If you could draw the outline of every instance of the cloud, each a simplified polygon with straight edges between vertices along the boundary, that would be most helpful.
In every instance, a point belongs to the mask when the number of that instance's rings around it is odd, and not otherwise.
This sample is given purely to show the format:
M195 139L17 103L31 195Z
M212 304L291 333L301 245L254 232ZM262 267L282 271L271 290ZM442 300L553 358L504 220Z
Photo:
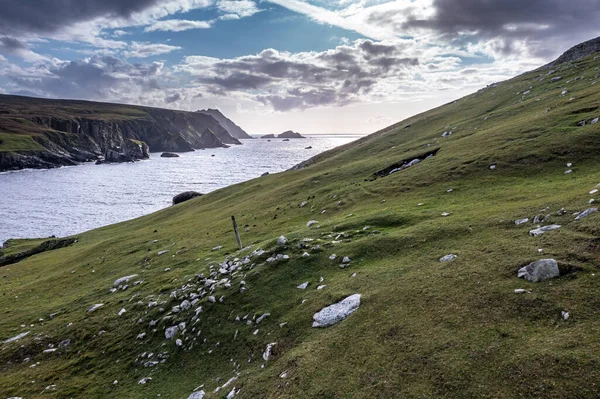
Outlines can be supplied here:
M268 105L278 111L287 111L293 109L304 109L321 106L341 106L362 100L377 86L379 81L393 77L397 79L407 74L410 69L420 65L419 60L405 53L406 44L402 42L391 44L377 43L367 40L358 40L351 46L343 45L331 50L320 52L291 53L268 49L254 56L246 56L230 59L218 59L206 57L186 57L184 63L178 66L175 70L197 76L197 81L205 87L207 92L217 94L242 91L253 95L255 100Z
M194 29L207 29L212 27L214 21L199 21L187 20L174 19L161 21L156 22L149 26L144 29L145 32L162 31L170 31L177 32L189 30Z
M5 36L0 36L0 54L13 55L18 57L28 62L32 62L32 63L44 61L49 61L48 57L43 56L32 51L26 43L20 40L13 37Z
M128 51L123 52L125 57L138 58L143 58L157 55L166 54L177 50L181 50L182 48L178 46L174 46L163 44L156 43L138 42L133 41L130 46Z
M165 97L165 103L169 104L172 103L176 102L182 99L182 95L180 92L176 92L175 94L169 95Z
M246 0L219 0L216 5L220 11L225 13L227 15L223 19L234 19L233 16L240 18L249 17L261 11L260 10L254 1Z

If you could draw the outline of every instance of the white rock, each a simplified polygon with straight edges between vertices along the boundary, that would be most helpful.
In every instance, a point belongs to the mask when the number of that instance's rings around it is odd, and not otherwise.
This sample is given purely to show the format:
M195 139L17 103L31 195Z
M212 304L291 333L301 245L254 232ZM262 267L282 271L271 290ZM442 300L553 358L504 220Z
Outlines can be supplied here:
M559 229L562 226L558 225L548 225L550 226L545 226L540 228L534 229L529 232L529 235L534 236L538 236L543 234L546 232Z
M307 228L309 228L314 225L318 224L319 222L315 220L309 220L311 221L307 222Z
M531 219L528 218L525 218L521 219L515 220L515 225L520 225L526 223Z
M331 260L335 260L337 256L336 254L331 254L333 255L330 255L329 259Z
M558 277L560 273L556 260L552 259L542 259L538 261L533 262L526 266L522 268L518 271L518 278L523 278L528 281L536 283L548 280L552 278Z
M567 165L566 166L570 168L571 167L574 165L571 163L567 163Z
M287 376L287 372L285 371L280 374L280 378L285 379Z
M277 240L277 245L286 245L288 243L288 239L284 236L280 236Z
M321 290L327 287L325 286L327 285L319 285L317 288L317 290Z
M514 292L516 294L523 294L527 292L527 290L523 289L515 289Z
M357 273L354 273L350 276L353 278L355 278L357 275Z
M446 212L445 212L441 214L441 216L446 217L452 215L450 213Z
M592 126L593 125L599 122L600 120L600 118L596 117L598 118L594 118L591 122Z
M304 252L302 255L302 257L306 258L310 257L310 254L308 252Z
M117 287L125 283L129 282L129 280L138 276L137 274L133 274L128 276L122 277L116 280L115 281L113 285L115 287Z
M169 250L162 250L164 251L160 251L156 254L160 256L165 254L169 252Z
M497 167L497 165L490 165L489 169L491 170L495 170Z
M208 299L211 303L216 303L216 298L213 296L209 296Z
M450 262L456 259L457 257L457 255L453 254L449 254L440 258L439 261L442 263Z
M94 305L89 308L88 308L87 312L90 313L94 311L103 306L105 305L103 304L94 304Z
M234 387L231 392L227 395L226 399L232 399L234 398L236 393L236 389Z
M118 316L120 316L124 314L125 312L126 314L126 309L122 308L118 313Z
M222 246L217 246L213 248L212 247L212 251L218 251L222 249L224 247Z
M204 399L205 395L205 391L201 390L202 391L194 392L189 395L187 399Z
M312 325L313 328L320 327L327 327L335 324L345 319L359 308L361 295L359 294L354 294L337 303L324 308L318 312L314 314L313 319L314 321Z
M265 350L262 356L263 360L267 361L270 359L272 352L272 348L277 344L275 343L271 343L267 345Z
M165 338L169 340L171 340L179 331L179 327L177 326L173 326L168 328L165 330Z
M184 344L183 343L181 339L177 339L176 341L176 345L179 347L180 347Z
M598 189L594 189L589 192L590 195L594 195L594 194L598 193L599 190Z
M569 316L570 318L569 312L563 311L561 311L562 318L565 320L568 320Z
M303 201L300 205L301 208L306 207L304 206L308 205L308 202L307 201Z
M136 339L144 339L146 337L146 333L142 333L138 334Z
M139 380L138 384L143 385L144 385L152 380L152 378L150 377L146 377Z
M297 286L298 289L302 289L303 290L307 288L309 284L309 282L305 282Z
M266 313L262 315L258 318L257 317L256 324L260 324L263 320L270 316L270 313Z
M52 349L47 349L43 351L44 354L56 352L54 351L57 351L57 348L50 348Z
M351 258L350 258L347 256L345 256L342 261L342 263L346 264L351 262Z
M590 208L586 210L578 215L575 219L575 220L579 220L584 218L592 214L593 213L598 212L598 208Z
M570 169L566 171L565 170L564 174L572 174L573 172L574 171Z
M13 342L25 337L26 336L31 332L29 331L22 333L17 335L17 336L10 338L2 342L4 343L8 343Z

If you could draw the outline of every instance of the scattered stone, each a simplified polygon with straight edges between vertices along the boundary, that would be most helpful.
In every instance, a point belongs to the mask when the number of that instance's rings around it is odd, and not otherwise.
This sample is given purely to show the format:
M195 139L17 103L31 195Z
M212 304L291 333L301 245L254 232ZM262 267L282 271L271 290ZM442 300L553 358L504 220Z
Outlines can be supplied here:
M597 117L595 118L591 121L591 125L597 124L600 120L600 118Z
M2 342L4 343L8 343L13 342L25 337L26 336L31 332L29 331L22 333L17 335L17 336L11 338L4 341Z
M138 384L143 385L144 385L152 380L152 378L150 377L146 377L139 380Z
M287 244L288 240L285 236L280 236L277 240L277 245L281 245L282 246Z
M568 320L570 316L569 313L570 312L562 311L561 310L561 315L564 320Z
M517 226L528 222L531 219L527 218L522 218L524 219L519 219L515 221L515 225L517 225Z
M594 195L594 194L598 193L599 190L598 189L594 189L589 192L590 195Z
M450 213L446 212L445 212L441 214L441 216L446 217L452 215Z
M163 255L169 252L169 250L162 250L164 251L160 251L156 254L159 256Z
M213 253L214 251L218 251L222 249L224 247L222 246L219 246L212 248Z
M308 205L308 201L303 201L300 205L301 208L306 207L304 206Z
M141 340L139 339L143 339L145 338L147 334L145 333L140 333L142 334L138 334L136 339Z
M553 259L543 259L538 261L530 263L530 264L522 268L518 272L518 278L523 278L527 281L536 283L548 280L552 278L558 277L560 274L557 262Z
M567 165L567 167L571 167L574 165L571 163L567 163L566 167Z
M89 308L88 308L87 312L90 313L94 311L103 306L105 305L103 304L94 304L94 305Z
M183 346L183 343L181 339L177 339L176 341L176 345L179 347Z
M567 213L565 209L563 208L562 208L558 211L557 212L557 216L562 216L566 214Z
M573 172L574 171L570 169L564 172L566 174L572 174Z
M66 340L61 341L58 346L60 348L62 348L70 346L70 342L71 343L70 339L64 339Z
M449 254L447 255L442 257L438 260L442 263L450 262L456 259L457 257L457 255L453 254Z
M270 358L272 354L272 348L277 344L275 343L271 343L267 345L265 350L262 356L263 360L268 361Z
M335 324L345 319L359 308L361 295L359 294L354 294L337 303L324 308L318 312L314 314L313 319L314 321L312 325L313 328L322 327L327 327Z
M211 303L216 303L216 298L213 296L209 296L208 299Z
M179 327L177 326L173 326L168 328L165 330L165 338L169 340L171 340L179 331Z
M584 218L588 216L593 213L598 212L598 208L590 208L579 214L575 219L576 221Z
M306 224L307 228L309 228L314 225L318 224L319 222L315 220L310 220L307 224L307 226Z
M335 260L337 256L336 254L333 254L329 256L330 261L331 260Z
M302 255L302 257L306 258L310 257L310 254L308 252L304 252Z
M514 292L516 294L522 294L527 293L527 290L523 289L515 289Z
M118 316L122 316L125 312L126 314L126 309L122 308L118 313Z
M115 287L117 287L125 283L129 282L129 280L138 276L137 274L133 274L128 276L122 277L116 280L115 281L113 285Z
M529 232L529 235L534 236L538 236L543 234L546 232L559 229L562 226L558 225L548 225L550 226L545 226L540 228L534 229Z
M265 319L270 316L270 313L266 313L264 314L258 318L257 318L256 322L257 326L259 324Z
M298 289L302 289L303 290L307 288L309 284L309 282L305 282L297 286Z
M561 80L562 78L561 76L558 76L556 77L551 78L550 82L551 81L553 83Z
M325 288L327 286L325 285L319 285L317 288L317 290L321 290Z
M495 170L497 167L497 165L493 164L495 165L490 165L489 169L491 170Z

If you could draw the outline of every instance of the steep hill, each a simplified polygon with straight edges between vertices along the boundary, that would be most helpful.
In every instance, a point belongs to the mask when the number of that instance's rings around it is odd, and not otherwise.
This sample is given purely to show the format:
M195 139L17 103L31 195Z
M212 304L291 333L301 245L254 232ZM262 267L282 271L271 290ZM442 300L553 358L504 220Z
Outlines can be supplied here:
M253 138L240 127L232 121L226 117L217 109L207 109L198 111L199 113L211 116L217 120L227 131L232 137L239 139L251 139Z
M592 398L600 396L600 296L600 215L593 200L599 200L600 106L600 56L592 54L576 61L525 74L411 118L355 142L320 155L295 169L231 186L141 218L77 235L77 242L10 241L4 250L6 258L23 260L1 267L0 326L0 349L0 391L7 397L166 398L241 398ZM359 293L361 305L343 321L326 328L312 328L314 314L348 296L355 306ZM540 260L560 276L536 284L518 277L520 268ZM231 215L236 217L245 248L239 252L231 224Z
M223 147L229 144L240 144L239 140L230 136L225 128L215 119L209 115L190 112L126 105L70 100L51 100L16 96L0 95L0 171L24 168L43 168L74 164L103 158L110 162L121 162L147 158L149 151L164 151L183 152L195 149Z

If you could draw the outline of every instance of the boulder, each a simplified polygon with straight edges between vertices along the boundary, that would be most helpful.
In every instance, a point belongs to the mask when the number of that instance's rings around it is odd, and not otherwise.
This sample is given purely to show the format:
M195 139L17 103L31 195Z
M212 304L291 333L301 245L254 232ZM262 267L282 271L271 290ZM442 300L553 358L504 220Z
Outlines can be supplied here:
M308 222L307 223L306 227L309 228L314 225L318 224L319 222L315 220L311 220Z
M538 236L543 234L546 232L554 230L561 228L561 226L559 225L548 225L550 226L545 226L540 228L534 229L529 232L529 235L534 236Z
M201 390L202 391L194 392L189 395L187 399L203 399L205 396L205 391Z
M548 280L552 278L558 277L560 273L556 260L552 259L543 259L538 261L530 263L530 264L522 268L518 272L518 278L523 278L528 281L536 283Z
M284 236L280 236L277 240L277 245L282 245L280 246L286 245L288 241L286 237Z
M165 152L161 154L162 159L163 158L175 158L179 157L179 155L174 153L169 152Z
M179 194L172 198L173 205L175 205L184 202L203 195L204 194L193 191L188 191Z
M457 255L453 254L449 254L445 256L444 256L438 260L442 263L450 262L456 259L457 257Z
M586 210L578 215L575 219L576 221L584 218L588 216L593 213L598 212L598 208L590 208Z
M312 325L313 328L322 327L327 327L338 323L346 318L359 308L361 295L359 294L355 294L346 298L339 302L324 308L318 312L314 314L313 319L314 321Z

